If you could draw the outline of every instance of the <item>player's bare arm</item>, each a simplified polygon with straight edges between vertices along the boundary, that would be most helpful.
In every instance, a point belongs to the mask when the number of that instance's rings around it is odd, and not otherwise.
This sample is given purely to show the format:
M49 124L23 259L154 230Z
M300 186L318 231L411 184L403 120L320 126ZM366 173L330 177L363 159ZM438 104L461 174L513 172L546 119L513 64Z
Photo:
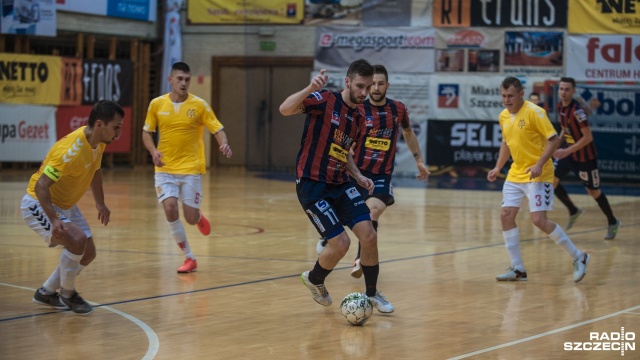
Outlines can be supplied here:
M347 155L346 170L357 182L360 185L368 191L370 196L373 192L374 188L374 184L372 180L366 177L361 173L356 165L350 152L348 152Z
M105 204L103 187L102 174L101 169L96 170L90 186L95 203L98 214L98 218L103 225L105 226L109 223L110 219L110 212L109 208Z
M430 174L426 166L422 157L416 134L411 127L403 128L403 136L407 145L413 156L416 163L417 168L419 172L416 178L423 181L427 181Z
M487 179L491 182L495 181L502 168L503 168L510 156L510 150L506 143L502 142L500 147L498 159L494 168L489 171L487 175Z
M582 138L570 146L566 148L561 148L554 151L553 157L558 159L562 159L576 152L586 146L593 141L593 136L590 127L581 128ZM562 135L564 133L564 129L563 131Z
M324 74L326 70L322 69L319 74L314 76L308 86L301 90L291 95L280 105L279 110L282 115L286 116L303 113L304 109L303 102L305 98L313 92L321 90L327 84L328 76Z
M214 136L219 145L219 149L220 151L225 157L230 158L232 155L232 151L227 139L226 132L225 134L224 130L219 130Z
M143 130L142 137L143 143L146 149L148 150L152 157L153 165L160 167L164 166L164 162L160 159L163 157L162 153L158 151L153 140L151 133Z
M561 142L557 134L549 138L545 146L543 153L536 163L536 164L527 169L525 173L529 173L531 179L535 179L541 175L544 164L549 160Z

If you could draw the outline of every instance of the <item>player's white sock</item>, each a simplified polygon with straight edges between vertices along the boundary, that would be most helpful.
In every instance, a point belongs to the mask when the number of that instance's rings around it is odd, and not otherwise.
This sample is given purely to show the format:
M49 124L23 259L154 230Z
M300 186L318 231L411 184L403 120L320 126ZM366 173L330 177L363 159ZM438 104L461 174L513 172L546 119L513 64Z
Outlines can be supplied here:
M548 235L552 239L559 245L574 259L575 259L581 255L581 253L575 246L560 226L556 224L554 231Z
M50 295L54 293L55 291L61 287L60 282L60 265L58 265L55 270L51 273L50 277L46 280L42 287L43 288L48 292L44 295Z
M75 279L78 273L79 267L80 267L79 263L83 256L83 254L75 254L71 253L68 249L64 249L61 254L60 259L59 267L60 277L60 283L63 290L63 296L68 297L72 295L75 290Z
M509 254L511 261L511 265L517 270L522 271L526 270L524 268L520 247L520 240L519 231L517 227L508 231L503 231L503 236L505 243L506 248Z
M185 256L194 259L194 257L191 252L190 246L187 240L186 232L182 223L180 219L173 222L168 222L173 239L180 248Z

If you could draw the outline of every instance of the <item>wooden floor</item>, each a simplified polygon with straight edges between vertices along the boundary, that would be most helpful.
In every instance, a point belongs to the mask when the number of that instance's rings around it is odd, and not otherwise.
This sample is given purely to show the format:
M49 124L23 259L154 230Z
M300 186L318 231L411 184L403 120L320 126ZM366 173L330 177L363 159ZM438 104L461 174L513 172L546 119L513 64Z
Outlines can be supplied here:
M90 193L79 204L92 227L98 250L97 259L78 277L77 286L83 297L97 305L96 312L86 317L39 307L30 298L57 265L59 250L48 248L22 221L18 208L30 173L1 173L0 182L0 359L380 359L640 359L639 340L630 340L640 333L640 196L609 195L609 200L624 225L615 241L604 241L605 219L592 199L584 195L574 195L575 202L587 211L569 233L574 242L593 256L585 279L577 285L572 280L572 261L560 248L531 225L526 210L518 218L529 282L501 283L493 278L510 264L502 239L499 216L501 192L493 191L396 187L396 202L381 219L379 231L380 269L379 288L397 308L394 314L384 315L376 312L364 327L350 326L340 314L338 304L343 295L364 289L364 282L349 276L355 245L326 281L335 305L325 308L315 303L298 276L314 265L317 234L296 199L294 182L270 179L238 170L222 170L204 177L205 199L202 208L212 222L213 234L205 238L191 225L186 232L198 261L199 272L188 275L175 274L183 259L170 234L162 211L155 198L152 170L105 170L104 182L113 222L106 228L99 225ZM609 351L567 351L566 343L590 342L590 333L618 333L625 327L624 358L619 348ZM568 216L559 201L550 217L564 226Z

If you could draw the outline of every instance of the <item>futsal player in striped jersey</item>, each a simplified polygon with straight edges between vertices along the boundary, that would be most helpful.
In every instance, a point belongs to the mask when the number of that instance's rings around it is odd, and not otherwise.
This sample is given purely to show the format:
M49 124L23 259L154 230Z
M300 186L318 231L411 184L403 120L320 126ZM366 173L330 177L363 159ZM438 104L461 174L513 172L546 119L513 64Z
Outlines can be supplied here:
M377 231L379 219L388 206L394 204L394 199L391 178L394 168L398 133L400 126L406 143L414 158L418 172L417 179L427 181L430 173L424 163L416 135L411 126L408 111L403 103L386 97L387 90L390 85L386 68L382 65L373 65L374 71L373 84L367 100L358 107L365 116L366 135L363 141L356 143L354 147L354 160L361 173L374 181L374 189L371 195L356 183L354 183L364 198L371 212L371 218L374 229ZM360 261L361 246L359 245L357 254L351 274L354 278L358 278L362 276ZM326 239L320 239L317 248L318 253L323 251L326 244Z
M22 198L21 209L23 218L29 227L37 233L50 248L63 248L59 260L59 264L42 286L36 290L32 302L58 309L70 309L76 314L87 315L93 312L93 307L80 296L76 290L75 284L77 275L96 258L96 248L91 230L77 204L90 186L98 214L99 221L105 226L110 222L110 209L106 206L102 182L101 159L106 146L121 135L124 113L122 107L115 102L103 100L93 106L89 116L87 125L79 128L56 142L47 155L38 170L30 179L26 195Z
M600 180L597 162L597 153L587 114L579 102L574 98L575 92L575 79L568 77L562 77L559 82L558 93L560 100L557 105L558 121L562 128L562 134L567 146L556 150L553 155L558 161L559 166L555 169L558 180L572 170L585 188L587 192L596 202L608 221L607 233L603 239L610 240L615 238L621 223L614 215L606 196L600 189ZM575 212L571 213L574 209L570 209L570 220L568 224L572 225L583 210L575 208ZM561 161L567 157L569 161Z
M524 90L521 81L514 77L506 77L500 87L504 109L499 116L499 124L502 131L502 141L495 167L487 173L487 179L491 182L495 181L510 156L513 160L502 190L503 195L501 217L504 241L512 264L506 273L496 276L497 281L524 281L528 279L520 249L520 234L515 220L524 196L528 199L531 220L533 224L555 241L572 259L574 268L573 275L574 282L579 282L584 278L590 255L576 247L560 226L547 218L547 211L552 210L554 197L553 185L554 171L551 157L560 143L558 135L547 116L546 111L529 101L524 100Z
M366 60L360 59L351 63L344 81L345 89L341 92L323 91L328 79L323 68L312 80L307 87L289 96L280 106L280 112L286 116L304 113L306 117L300 149L297 157L296 190L300 204L321 236L329 240L326 247L319 256L312 270L304 272L301 276L302 281L311 292L314 300L325 307L333 303L325 284L325 279L347 252L351 241L344 228L349 226L362 245L361 264L365 282L366 292L372 303L380 312L389 313L394 311L394 307L377 289L379 270L377 236L371 221L369 208L355 186L349 181L349 175L370 193L373 189L373 182L359 172L350 152L353 143L363 141L366 129L364 116L356 107L366 99L373 81L373 68Z
M185 256L184 262L176 271L181 274L197 271L197 263L187 239L185 229L180 219L178 201L182 202L183 214L188 224L195 225L203 235L208 236L211 231L210 223L200 210L203 195L201 180L202 174L206 173L206 161L203 137L204 127L214 134L221 153L228 158L233 154L222 125L209 105L206 101L188 92L191 79L190 67L184 61L173 64L168 79L171 85L171 92L153 99L149 105L142 136L144 145L151 155L155 169L155 185L158 201L162 204L172 237ZM151 133L159 131L157 148Z

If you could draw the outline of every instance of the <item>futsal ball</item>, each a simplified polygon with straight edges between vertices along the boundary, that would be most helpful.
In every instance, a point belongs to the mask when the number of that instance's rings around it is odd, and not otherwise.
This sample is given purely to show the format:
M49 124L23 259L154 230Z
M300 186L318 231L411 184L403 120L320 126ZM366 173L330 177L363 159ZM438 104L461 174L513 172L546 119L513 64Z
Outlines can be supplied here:
M354 292L344 297L341 303L341 313L350 324L357 325L363 325L371 316L373 312L373 307L369 299L364 293Z

